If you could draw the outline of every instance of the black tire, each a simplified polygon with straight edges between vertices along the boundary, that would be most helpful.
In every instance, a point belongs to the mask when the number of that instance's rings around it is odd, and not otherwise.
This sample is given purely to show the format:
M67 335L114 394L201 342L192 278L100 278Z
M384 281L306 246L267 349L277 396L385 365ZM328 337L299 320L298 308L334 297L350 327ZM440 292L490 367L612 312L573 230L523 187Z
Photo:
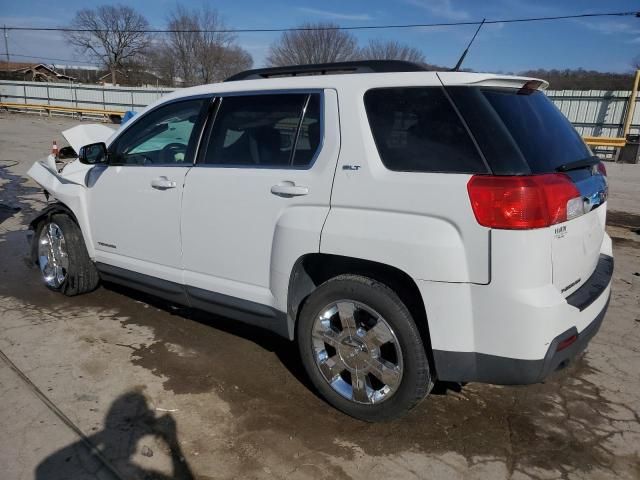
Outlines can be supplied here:
M334 407L351 416L369 422L389 420L403 415L425 398L432 386L429 364L422 338L410 312L393 290L378 281L363 276L353 275L340 275L320 285L310 296L305 303L300 314L297 332L297 340L303 364L313 384L320 394ZM325 307L342 300L354 301L367 306L380 314L391 328L396 337L402 353L403 365L403 373L398 387L390 397L379 403L365 404L344 397L335 390L324 377L316 363L312 337L314 323Z
M67 296L73 296L90 292L96 289L99 283L99 274L87 251L82 233L79 227L76 223L69 215L62 213L58 213L50 216L39 223L35 232L34 239L34 249L36 261L39 263L37 252L37 246L42 230L52 222L57 224L63 232L69 264L66 277L63 283L57 287L52 287L45 282L45 285L52 290L60 292Z

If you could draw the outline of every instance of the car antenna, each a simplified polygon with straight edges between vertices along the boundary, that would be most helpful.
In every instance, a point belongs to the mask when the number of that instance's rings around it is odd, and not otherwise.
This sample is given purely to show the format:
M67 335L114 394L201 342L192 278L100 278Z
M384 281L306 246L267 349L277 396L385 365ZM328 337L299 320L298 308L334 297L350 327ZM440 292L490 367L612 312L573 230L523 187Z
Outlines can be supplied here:
M460 68L471 46L479 32L486 20L484 17L482 21L479 25L472 38L464 51L455 66L451 71L459 71Z

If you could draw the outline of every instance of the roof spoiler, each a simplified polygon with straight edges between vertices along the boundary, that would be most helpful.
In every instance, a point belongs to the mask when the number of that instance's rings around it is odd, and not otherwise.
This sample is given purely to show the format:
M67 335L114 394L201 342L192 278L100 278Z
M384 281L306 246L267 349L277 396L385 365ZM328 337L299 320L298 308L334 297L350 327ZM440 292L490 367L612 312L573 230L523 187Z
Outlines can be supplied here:
M535 90L546 90L550 84L545 80L528 77L513 76L507 75L503 76L494 74L472 74L473 76L465 72L438 72L437 74L444 86L450 86L459 85L504 88L511 88Z

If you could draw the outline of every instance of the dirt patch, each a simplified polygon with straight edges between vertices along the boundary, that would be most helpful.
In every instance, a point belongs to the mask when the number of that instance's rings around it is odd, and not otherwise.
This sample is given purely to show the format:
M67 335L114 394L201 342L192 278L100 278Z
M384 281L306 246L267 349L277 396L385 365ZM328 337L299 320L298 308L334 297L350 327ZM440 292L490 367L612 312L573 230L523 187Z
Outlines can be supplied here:
M28 179L22 176L14 174L4 165L0 163L0 224L22 210L24 214L29 215L34 213L30 206L20 198L43 191L39 188L27 185Z
M640 239L638 240L631 238L620 237L616 236L612 236L612 241L615 246L622 247L626 247L636 249L640 248Z
M640 249L640 215L625 212L611 211L607 213L607 231L611 237L615 246L636 249Z
M607 225L622 227L624 227L637 232L640 228L640 215L635 214L626 212L612 211L607 211Z
M566 371L559 372L544 384L522 387L504 387L470 384L456 390L446 389L444 395L432 395L405 418L387 424L366 424L340 414L315 395L302 370L295 345L268 333L200 312L163 305L160 301L118 288L118 293L129 295L140 301L150 301L155 309L143 316L128 309L124 314L133 318L126 322L153 328L158 341L132 352L132 361L165 378L164 387L178 394L214 392L228 402L244 436L244 441L257 446L267 438L290 437L310 449L347 460L354 460L357 451L376 456L410 451L435 454L453 451L465 456L470 462L479 457L511 458L511 471L533 467L547 470L560 469L563 475L575 470L588 470L593 466L608 470L615 462L626 461L632 464L633 458L614 458L604 445L611 436L623 434L625 426L615 423L614 415L621 415L629 421L640 424L637 413L626 406L602 397L600 388L589 379L600 373L582 358ZM169 350L168 343L190 351L194 355L185 356Z
M20 208L12 207L2 204L0 204L0 224L20 211Z
M147 369L162 379L165 389L177 395L213 394L228 403L238 431L242 433L240 455L261 451L268 445L277 451L283 463L300 464L299 451L311 451L349 462L357 462L360 455L385 456L409 452L437 456L451 451L463 456L470 465L482 458L503 459L511 472L528 471L532 468L558 471L560 476L597 469L612 471L622 463L633 470L638 458L615 453L608 443L613 437L625 435L631 425L640 425L637 412L605 396L593 379L602 374L584 359L554 376L544 384L521 387L502 387L479 384L440 386L438 394L430 396L406 417L390 423L368 424L349 418L333 409L314 393L302 369L295 345L265 331L201 312L176 307L152 297L120 287L108 286L88 295L71 299L47 292L37 283L37 273L22 265L22 278L27 281L30 301L35 304L47 303L48 307L60 311L105 305L113 312L106 321L119 322L125 330L135 325L153 328L155 340L147 345L129 345L131 363ZM82 365L84 371L102 370L103 365ZM334 478L345 478L345 472L333 471ZM206 452L207 445L196 446Z

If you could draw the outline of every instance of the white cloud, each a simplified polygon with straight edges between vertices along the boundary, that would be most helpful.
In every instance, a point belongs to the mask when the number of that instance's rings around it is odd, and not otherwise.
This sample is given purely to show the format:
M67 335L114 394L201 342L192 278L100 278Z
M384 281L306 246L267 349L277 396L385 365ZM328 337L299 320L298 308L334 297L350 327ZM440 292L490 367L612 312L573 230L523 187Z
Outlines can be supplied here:
M612 21L614 20L592 22L592 21L577 20L577 22L590 29L607 35L616 34L615 35L628 33L635 34L640 34L640 29L634 27L623 21Z
M614 35L627 43L640 43L640 28L638 28L625 21L606 20L602 21L593 21L575 20L580 24L589 29L604 35Z
M371 21L373 17L366 13L356 13L352 14L336 12L312 8L302 7L298 7L297 10L306 13L327 18L339 20Z
M470 17L469 13L464 10L455 8L453 5L452 0L405 0L408 4L425 9L435 16L455 21L460 21L469 19Z
M546 4L539 2L533 2L530 0L498 0L493 6L493 10L489 16L493 18L507 18L511 17L538 16L548 16L561 15L563 12L561 8L561 2Z

